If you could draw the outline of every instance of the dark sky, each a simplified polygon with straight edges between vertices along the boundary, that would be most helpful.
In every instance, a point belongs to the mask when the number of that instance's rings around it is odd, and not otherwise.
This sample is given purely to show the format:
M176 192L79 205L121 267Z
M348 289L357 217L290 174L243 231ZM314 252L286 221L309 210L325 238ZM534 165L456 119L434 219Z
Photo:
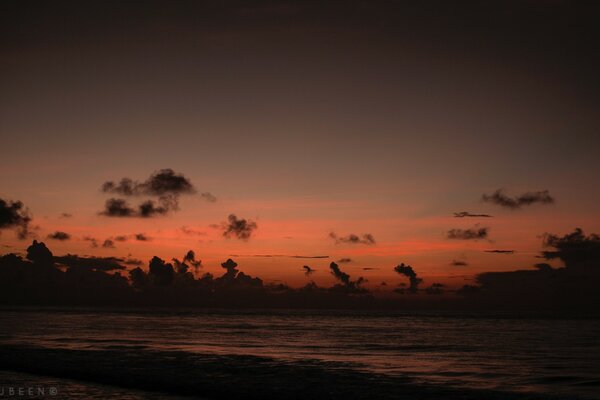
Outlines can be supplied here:
M234 249L230 241L205 247L206 254L245 253L331 253L328 231L372 233L379 239L377 249L355 254L371 265L411 254L428 270L443 274L449 261L470 250L448 242L443 233L456 227L451 213L465 210L497 214L479 202L481 195L503 187L512 194L548 189L557 200L556 206L535 208L520 214L509 213L492 228L496 247L509 248L523 244L522 252L530 256L540 250L537 236L545 232L566 232L578 225L589 231L600 230L598 177L600 169L598 46L600 3L591 1L426 1L286 2L82 1L63 2L3 1L0 5L1 54L0 117L0 175L3 198L21 199L31 208L42 229L52 233L66 222L51 219L63 212L75 214L68 227L75 238L90 234L109 236L122 227L97 216L104 200L97 189L103 181L128 176L140 179L165 166L186 174L200 188L220 198L214 205L184 203L177 217L134 227L160 238L166 252L175 245L175 230L182 225L203 226L224 220L231 211L260 220L256 241ZM498 262L481 259L480 269L505 267ZM291 245L286 236L301 237ZM74 242L58 244L67 251Z

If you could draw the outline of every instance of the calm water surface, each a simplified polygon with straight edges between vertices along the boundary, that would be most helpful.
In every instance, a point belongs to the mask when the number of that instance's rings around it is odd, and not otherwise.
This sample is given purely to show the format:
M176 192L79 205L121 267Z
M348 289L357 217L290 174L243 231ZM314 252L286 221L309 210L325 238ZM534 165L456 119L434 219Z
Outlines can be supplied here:
M189 353L220 355L250 355L273 358L284 364L308 360L328 361L328 368L345 368L388 376L408 377L423 384L517 392L547 393L600 399L600 319L538 319L465 316L367 314L347 312L312 312L308 311L272 312L193 311L188 312L144 311L116 312L85 310L68 311L4 310L0 312L0 344L4 346L35 346L55 349L100 350L121 350L151 357L154 352L177 350Z

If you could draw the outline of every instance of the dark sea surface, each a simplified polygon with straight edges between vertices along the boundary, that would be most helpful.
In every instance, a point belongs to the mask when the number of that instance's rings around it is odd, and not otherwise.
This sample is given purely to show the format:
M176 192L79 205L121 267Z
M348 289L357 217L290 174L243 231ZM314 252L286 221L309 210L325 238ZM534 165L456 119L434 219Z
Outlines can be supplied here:
M310 399L314 398L483 399L600 399L600 320L520 317L496 315L469 315L415 314L337 311L242 311L220 310L198 311L140 310L116 311L84 309L2 309L0 313L0 386L57 386L58 398L176 399L185 396L204 398Z

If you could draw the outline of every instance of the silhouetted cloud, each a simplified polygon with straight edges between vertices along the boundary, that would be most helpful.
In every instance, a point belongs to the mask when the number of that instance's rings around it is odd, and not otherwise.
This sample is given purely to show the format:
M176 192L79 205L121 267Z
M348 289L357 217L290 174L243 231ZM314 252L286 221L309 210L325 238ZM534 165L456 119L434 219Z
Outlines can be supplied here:
M133 208L123 199L110 198L106 203L104 211L101 212L102 215L114 217L152 217L161 215L165 215L173 211L179 210L179 196L183 194L194 194L196 191L189 179L181 174L176 173L171 169L163 169L153 174L145 181L141 182L135 181L129 178L123 178L118 184L111 181L105 182L102 186L102 191L105 193L117 194L128 197L135 196L156 196L157 200L147 200L139 204L137 208ZM207 198L212 201L213 196L208 193L203 193L202 197Z
M5 229L15 229L20 240L21 239L25 239L30 234L29 225L31 221L31 217L28 210L21 201L6 201L0 198L0 230Z
M71 239L71 235L65 232L61 231L54 231L56 232L47 235L47 238L50 239L62 241L65 241Z
M118 184L112 181L105 182L102 186L102 191L108 193L119 194L125 196L139 196L143 195L156 196L188 194L195 193L195 189L190 180L183 175L176 173L171 169L163 169L153 173L146 181L141 182L135 181L129 178L122 178Z
M409 278L410 285L408 289L409 293L415 293L418 291L418 287L422 280L421 278L418 278L417 274L410 265L406 265L402 263L394 268L394 271ZM404 292L400 290L395 290L402 294Z
M515 252L515 250L507 250L495 249L493 250L486 250L483 252L490 253L507 254L514 254Z
M363 267L362 270L367 271L373 270L377 270L380 268L370 267Z
M212 194L208 192L202 192L200 196L204 199L209 202L216 202L217 200L217 198Z
M101 215L112 217L131 217L136 215L136 211L128 205L128 203L123 199L111 198L107 200L106 199L104 211L100 212Z
M305 270L304 274L306 275L304 276L309 276L313 273L317 271L315 270L310 267L306 265L304 265L303 268Z
M110 239L107 239L103 242L102 247L105 248L115 248L114 241Z
M69 213L61 213L60 218L71 218L73 215Z
M98 246L98 240L95 238L88 236L84 236L82 239L82 240L90 242L90 246L93 248L99 247Z
M485 227L480 228L474 227L475 228L463 229L452 229L447 232L447 239L468 240L475 240L484 239L488 237L488 232L489 228Z
M125 235L118 235L113 238L114 241L123 242L127 241L128 239L129 238Z
M134 235L134 236L137 241L149 241L152 239L145 234L143 233L138 233Z
M562 260L565 266L572 269L576 269L584 271L600 267L600 236L596 234L591 234L586 236L581 228L575 228L573 232L561 236L553 234L545 234L543 244L547 247L552 247L556 249L555 251L543 251L542 255L546 260L558 259Z
M125 266L121 264L125 261L121 258L111 257L82 257L75 255L68 254L64 256L54 256L54 260L57 264L72 268L79 268L100 271L124 270Z
M514 197L510 197L505 194L502 189L499 189L490 195L486 194L482 195L482 201L498 205L505 208L514 209L518 209L524 206L535 204L551 204L555 202L554 198L550 195L548 190L533 192L527 192L519 196Z
M342 271L336 263L332 262L330 265L330 270L332 274L340 283L331 288L331 290L336 291L343 291L343 292L360 294L361 293L369 293L366 289L360 286L367 281L363 277L359 277L356 281L350 280L350 275Z
M146 218L155 216L160 215L165 215L172 211L176 211L179 209L177 196L172 195L164 195L159 197L158 201L148 200L144 202L139 205L139 216Z
M195 254L194 250L189 250L184 256L181 261L175 258L173 260L175 266L175 270L180 274L186 274L189 270L190 266L194 268L194 273L197 273L202 266L201 260L197 260Z
M53 262L53 255L51 251L47 247L44 242L38 242L37 240L33 240L32 244L27 248L27 259L32 261L37 264L42 265L51 265Z
M243 240L248 240L251 236L253 232L257 229L257 224L250 220L242 219L238 219L236 215L230 214L228 217L228 222L223 223L224 233L223 231L223 236L227 238L235 237L235 238Z
M340 258L340 259L336 261L339 263L350 263L354 261L350 258Z
M152 282L158 286L166 286L170 285L173 281L175 274L172 264L168 263L158 257L154 256L150 262L149 267L149 276Z
M468 266L468 263L466 261L456 260L452 260L452 263L451 261L450 265L455 266Z
M340 237L334 232L330 232L329 237L335 240L336 244L342 243L353 244L357 244L374 245L376 242L372 234L364 234L360 237L355 234L350 234L346 236Z
M465 211L461 211L463 212L458 212L454 213L454 217L459 218L471 217L475 217L490 218L494 216L487 214L476 214Z
M160 197L157 201L151 200L144 201L139 205L137 210L131 207L126 200L113 198L107 200L105 204L105 209L100 214L105 216L114 217L137 217L148 218L167 214L172 211L175 211L179 209L177 197L172 195L165 195Z

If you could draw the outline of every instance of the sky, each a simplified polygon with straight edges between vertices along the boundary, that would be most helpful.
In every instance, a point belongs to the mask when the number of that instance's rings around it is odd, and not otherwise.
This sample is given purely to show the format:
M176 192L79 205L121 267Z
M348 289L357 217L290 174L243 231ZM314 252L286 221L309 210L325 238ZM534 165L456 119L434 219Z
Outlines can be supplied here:
M147 262L154 254L168 260L193 249L207 271L217 272L225 258L234 258L244 272L297 287L311 280L328 285L336 280L328 271L329 262L350 258L342 267L354 277L364 276L372 288L382 281L396 283L407 280L392 270L401 262L409 264L426 280L462 281L481 272L534 268L546 233L565 234L580 226L586 233L600 232L599 81L600 64L595 41L599 8L594 2L552 1L376 2L151 2L109 1L36 3L5 1L0 5L0 50L2 55L0 87L0 200L21 202L29 209L31 234L22 240L8 224L0 232L0 252L23 252L34 237L45 242L55 254L131 257ZM159 201L155 192L128 196L101 190L105 182L128 178L143 183L167 168L193 186L193 193L171 192L179 206L150 217L102 215L108 198L123 198L133 207L146 200ZM224 234L230 214L252 226L246 238ZM47 237L57 231L70 235L67 241ZM464 211L493 217L454 217ZM303 264L317 271L305 277ZM470 228L472 233L485 232L474 238L464 238ZM280 256L328 256L328 258L296 258ZM519 196L530 193L533 197L519 203ZM101 246L108 238L115 248ZM134 239L141 232L150 240Z

